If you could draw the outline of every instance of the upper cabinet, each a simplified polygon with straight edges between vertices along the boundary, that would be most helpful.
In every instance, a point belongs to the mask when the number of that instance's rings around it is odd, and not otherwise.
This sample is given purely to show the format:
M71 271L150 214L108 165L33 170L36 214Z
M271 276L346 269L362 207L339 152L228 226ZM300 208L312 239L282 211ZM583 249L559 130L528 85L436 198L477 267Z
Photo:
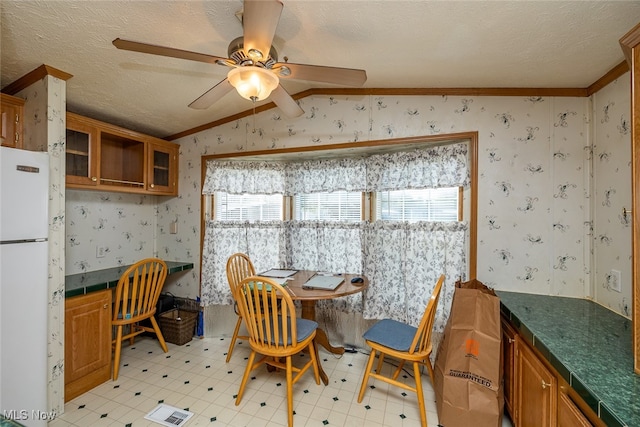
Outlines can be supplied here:
M16 97L4 94L0 94L1 102L1 109L0 132L1 145L16 148L23 148L23 122L24 100Z
M72 113L67 113L66 171L66 184L68 188L74 188L162 195L178 195L178 160L179 146L173 143L92 119Z

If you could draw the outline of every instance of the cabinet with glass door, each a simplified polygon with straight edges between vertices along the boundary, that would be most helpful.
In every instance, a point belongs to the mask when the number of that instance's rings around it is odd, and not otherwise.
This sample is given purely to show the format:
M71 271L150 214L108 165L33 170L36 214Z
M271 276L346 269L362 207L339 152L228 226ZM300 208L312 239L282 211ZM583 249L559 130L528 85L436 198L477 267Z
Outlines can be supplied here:
M177 195L178 145L164 140L72 113L67 113L66 167L67 171L66 184L70 188L148 194Z

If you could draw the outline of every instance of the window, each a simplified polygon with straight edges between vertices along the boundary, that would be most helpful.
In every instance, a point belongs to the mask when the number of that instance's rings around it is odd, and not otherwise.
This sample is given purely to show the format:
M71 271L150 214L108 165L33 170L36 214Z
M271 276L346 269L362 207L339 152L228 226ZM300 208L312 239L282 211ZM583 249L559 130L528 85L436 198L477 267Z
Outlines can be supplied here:
M376 218L380 220L412 221L457 221L459 217L459 187L452 187L450 188L426 189L410 189L391 191L378 192L376 199Z
M249 194L237 195L220 192L216 192L214 196L214 219L221 221L256 221L283 220L283 196L279 194L267 195L257 195Z
M296 195L294 205L296 220L316 220L345 221L356 222L361 220L362 204L362 192L355 192L338 191L334 192L326 192Z

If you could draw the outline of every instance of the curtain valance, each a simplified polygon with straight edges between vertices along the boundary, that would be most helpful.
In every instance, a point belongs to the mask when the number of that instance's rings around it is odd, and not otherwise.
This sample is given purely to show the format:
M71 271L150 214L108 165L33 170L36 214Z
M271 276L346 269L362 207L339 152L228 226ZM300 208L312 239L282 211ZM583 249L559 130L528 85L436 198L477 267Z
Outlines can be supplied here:
M252 162L225 161L211 160L207 162L207 169L203 186L203 194L212 194L215 192L225 192L231 194L285 194L285 170L286 164L279 162L264 162L260 161Z
M374 155L366 159L367 181L367 187L365 191L389 191L403 189L437 188L448 187L467 186L468 180L467 143L459 143L407 151Z
M466 186L469 179L466 142L392 153L376 154L367 157L312 160L300 162L241 162L212 160L208 162L203 194L211 194L218 191L234 194L282 194L287 196L320 192L345 191L373 192L406 189L432 188Z

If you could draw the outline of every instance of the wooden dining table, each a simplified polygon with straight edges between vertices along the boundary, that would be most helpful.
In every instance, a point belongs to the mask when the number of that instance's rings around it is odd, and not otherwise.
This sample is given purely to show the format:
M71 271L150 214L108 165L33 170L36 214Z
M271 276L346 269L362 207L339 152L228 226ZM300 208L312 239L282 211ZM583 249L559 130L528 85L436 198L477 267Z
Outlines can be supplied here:
M293 300L300 301L302 309L301 317L305 319L316 321L316 302L320 300L327 300L354 294L361 292L368 287L369 283L368 279L364 275L354 274L332 274L344 278L344 280L336 289L330 290L304 289L304 284L315 275L322 274L315 271L303 270L299 270L286 281L286 288ZM317 357L319 344L331 353L340 355L345 353L345 348L342 346L333 346L329 341L327 334L322 328L318 327L315 339L315 346L316 355ZM321 377L324 384L328 385L328 377L322 368L319 357L318 362ZM358 277L363 279L363 283L351 283L351 279Z

